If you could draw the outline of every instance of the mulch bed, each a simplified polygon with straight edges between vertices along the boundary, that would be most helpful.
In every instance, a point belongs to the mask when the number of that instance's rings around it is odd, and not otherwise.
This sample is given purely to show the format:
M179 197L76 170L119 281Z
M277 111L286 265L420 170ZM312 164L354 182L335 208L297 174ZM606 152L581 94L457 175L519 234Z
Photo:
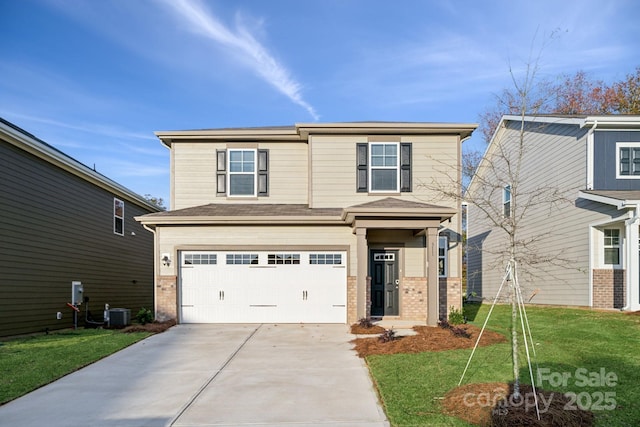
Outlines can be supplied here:
M151 323L144 324L136 324L128 326L122 329L122 333L144 332L155 333L160 333L165 331L176 324L176 321L172 319L167 321L161 322L156 321Z
M380 334L384 332L385 328L377 325L373 325L369 327L365 327L361 326L358 323L351 325L351 331L350 329L351 334L358 335L376 334Z
M374 337L358 338L351 341L355 346L354 348L360 357L364 357L376 354L420 353L421 352L473 348L481 329L473 325L466 324L458 326L470 334L470 338L456 336L451 330L438 327L422 326L415 326L416 335L402 336L388 342L382 342ZM485 330L478 346L486 346L497 343L507 342L506 336L490 330Z
M536 389L540 414L540 420L538 420L535 407L533 390L530 385L520 384L520 391L524 400L513 399L513 386L505 383L482 383L480 384L468 384L455 388L446 394L442 403L443 411L446 415L454 416L475 425L497 427L523 426L538 427L592 427L594 420L593 412L576 408L569 410L565 409L571 401L561 393Z

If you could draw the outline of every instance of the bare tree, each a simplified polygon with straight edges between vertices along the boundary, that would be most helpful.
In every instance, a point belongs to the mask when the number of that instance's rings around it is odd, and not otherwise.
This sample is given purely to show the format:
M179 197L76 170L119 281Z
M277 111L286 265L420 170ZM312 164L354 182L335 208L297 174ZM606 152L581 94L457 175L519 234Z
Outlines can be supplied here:
M528 348L523 326L522 336L518 334L519 317L523 315L523 288L520 284L521 279L538 275L542 264L570 265L572 261L559 251L554 252L537 245L554 232L550 229L532 231L523 229L532 210L547 209L551 211L560 204L572 203L571 195L576 190L564 188L557 180L550 179L545 182L532 183L525 165L525 159L530 151L540 149L532 141L531 135L540 132L545 125L529 120L547 109L553 99L546 83L538 81L539 63L541 49L538 55L531 54L521 76L510 67L513 89L503 92L503 97L499 102L509 110L510 115L517 116L520 120L509 120L508 137L501 138L489 146L486 154L480 162L469 186L459 181L459 177L466 174L473 168L474 158L463 158L460 171L447 171L444 162L440 163L442 167L439 172L448 175L449 180L444 184L436 179L422 185L445 199L453 199L465 202L481 216L502 238L501 243L489 249L482 248L483 252L491 251L491 258L495 260L494 268L509 272L505 277L510 291L504 301L510 301L512 310L512 322L511 327L514 386L514 394L519 397L520 364L520 342L524 342L528 354ZM481 250L470 246L468 250ZM466 188L465 192L461 193L461 188Z

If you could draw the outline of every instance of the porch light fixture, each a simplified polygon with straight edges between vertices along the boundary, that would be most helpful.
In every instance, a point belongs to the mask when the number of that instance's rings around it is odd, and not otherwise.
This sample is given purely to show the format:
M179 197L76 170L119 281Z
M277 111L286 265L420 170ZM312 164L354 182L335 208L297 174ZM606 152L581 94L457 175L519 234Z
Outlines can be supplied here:
M169 254L163 254L161 259L164 266L170 266L171 262L171 260L169 256Z

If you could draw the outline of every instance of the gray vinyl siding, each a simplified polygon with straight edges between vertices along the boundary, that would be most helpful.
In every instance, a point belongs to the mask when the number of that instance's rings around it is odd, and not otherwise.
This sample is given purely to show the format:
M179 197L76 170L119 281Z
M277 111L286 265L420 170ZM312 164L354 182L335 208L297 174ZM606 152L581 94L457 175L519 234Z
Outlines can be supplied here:
M594 131L594 190L640 190L640 177L637 179L616 179L616 174L618 166L616 163L616 143L621 142L640 142L640 132L636 131Z
M588 306L589 302L589 224L606 216L592 211L577 200L578 192L586 187L586 132L573 125L547 124L542 128L532 128L526 138L526 150L520 180L520 195L545 187L559 189L565 198L563 202L553 205L543 202L531 205L525 217L520 223L520 237L536 239L534 252L542 256L553 255L554 261L531 266L521 265L519 280L525 300L532 296L531 303ZM509 244L506 233L500 229L492 227L476 206L470 205L468 221L469 262L468 290L486 299L494 299L504 275L508 257L494 254ZM506 144L516 142L520 122L507 122L507 128L499 141ZM496 196L494 203L502 203L501 194Z
M0 336L28 333L73 326L71 311L65 304L71 300L71 281L82 281L92 314L101 320L105 302L114 307L130 307L133 316L142 307L153 308L153 236L132 218L150 212L127 199L98 187L41 159L27 153L0 139L0 216ZM114 196L125 202L124 236L113 234L113 202ZM56 320L56 312L63 312L63 320ZM85 305L80 315L84 319Z

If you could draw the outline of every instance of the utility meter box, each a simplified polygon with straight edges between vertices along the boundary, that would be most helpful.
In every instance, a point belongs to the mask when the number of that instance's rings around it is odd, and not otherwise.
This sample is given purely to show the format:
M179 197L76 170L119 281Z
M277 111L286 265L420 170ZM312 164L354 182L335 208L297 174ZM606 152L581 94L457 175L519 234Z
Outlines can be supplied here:
M83 287L81 282L79 281L72 281L72 302L71 300L72 305L76 306L81 304L83 300Z

